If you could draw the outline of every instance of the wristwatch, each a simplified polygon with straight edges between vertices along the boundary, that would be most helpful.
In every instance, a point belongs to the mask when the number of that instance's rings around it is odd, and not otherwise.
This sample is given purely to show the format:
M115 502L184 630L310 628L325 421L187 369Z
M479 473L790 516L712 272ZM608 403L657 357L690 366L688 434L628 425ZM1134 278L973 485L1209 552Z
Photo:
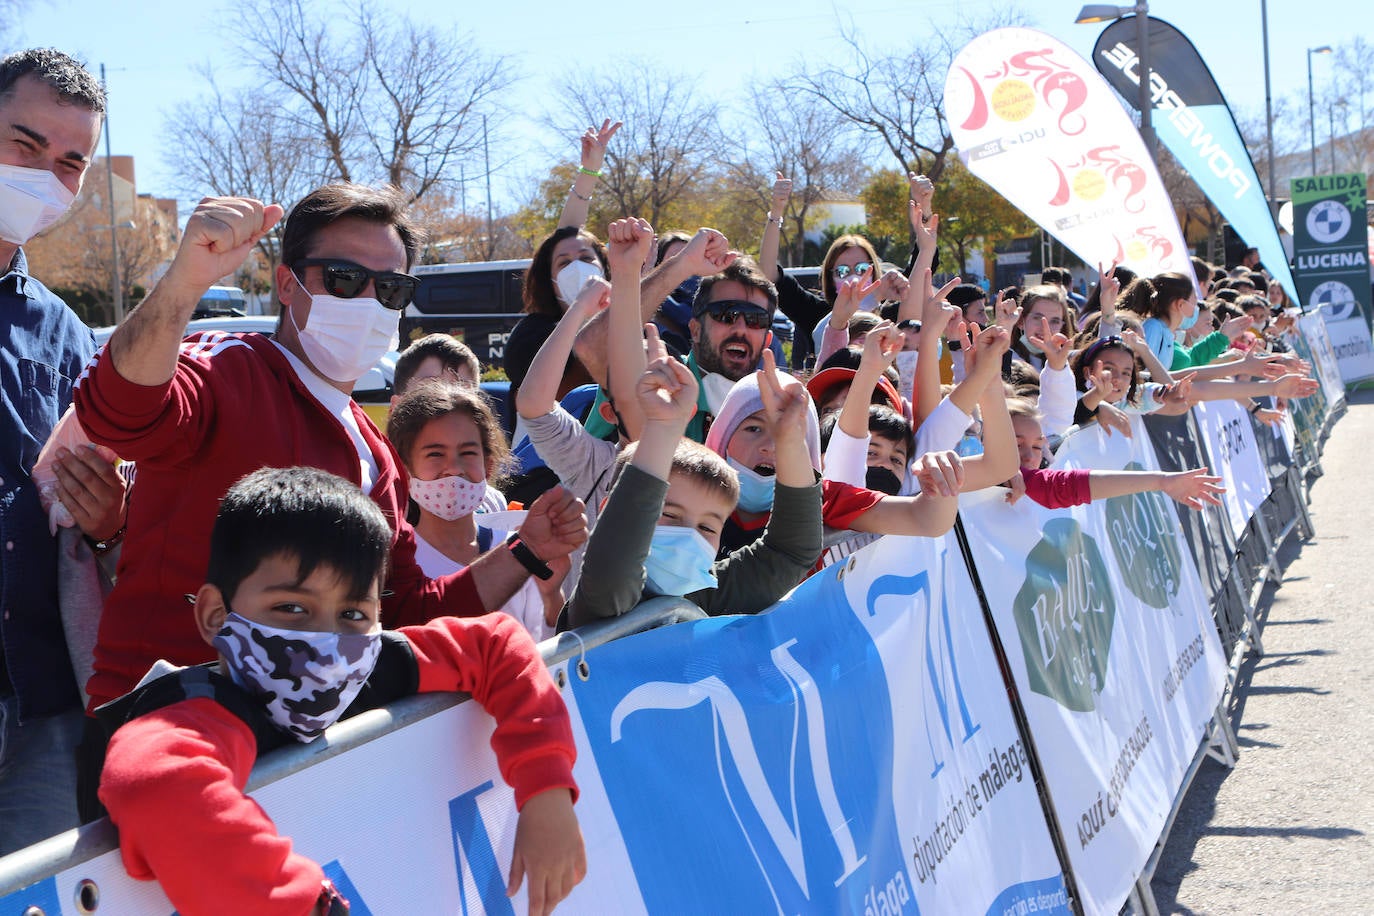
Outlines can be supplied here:
M542 580L549 580L553 575L553 570L528 547L516 532L512 532L505 541L505 545L520 564L533 575Z

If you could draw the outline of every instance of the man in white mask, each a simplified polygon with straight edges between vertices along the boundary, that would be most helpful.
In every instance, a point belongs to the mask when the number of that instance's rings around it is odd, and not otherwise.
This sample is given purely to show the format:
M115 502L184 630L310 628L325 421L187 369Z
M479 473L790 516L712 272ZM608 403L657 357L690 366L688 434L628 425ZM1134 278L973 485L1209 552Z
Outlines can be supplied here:
M0 755L0 857L76 825L74 749L81 727L80 699L58 608L58 548L30 475L42 447L70 401L72 386L96 348L90 331L67 306L30 273L22 245L58 220L80 190L100 134L105 98L100 84L76 60L54 49L33 49L0 58L0 317L0 507ZM60 485L81 489L60 494L78 524L93 542L113 541L120 526L123 487L109 463L85 451L56 459Z
M184 666L209 660L184 598L204 572L217 502L235 481L262 466L313 466L360 484L396 527L381 620L392 628L445 615L476 615L502 606L531 573L547 574L546 561L565 555L586 538L580 503L564 490L552 490L530 508L529 516L508 541L455 575L427 580L415 562L415 533L405 521L407 483L393 450L349 394L354 383L388 348L418 282L407 274L421 243L399 191L342 183L318 189L296 204L284 225L274 286L282 311L276 336L210 334L181 343L182 331L205 288L236 269L284 213L280 206L244 198L204 199L188 222L180 247L164 278L113 336L76 391L77 412L92 438L139 462L140 498L131 505L119 579L104 608L89 691L94 706L126 693L159 657Z

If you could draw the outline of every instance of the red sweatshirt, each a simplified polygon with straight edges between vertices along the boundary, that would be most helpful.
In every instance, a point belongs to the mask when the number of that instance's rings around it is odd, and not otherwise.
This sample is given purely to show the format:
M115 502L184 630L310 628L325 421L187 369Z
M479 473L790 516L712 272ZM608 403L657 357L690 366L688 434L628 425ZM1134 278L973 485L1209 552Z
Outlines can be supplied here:
M196 698L177 703L128 722L110 738L99 794L119 830L122 860L132 878L158 881L178 911L189 916L202 913L251 913L260 916L304 916L313 910L324 875L318 864L296 853L258 804L242 792L255 760L256 742L247 724L212 699ZM572 773L576 752L567 710L526 630L506 614L476 619L443 618L401 631L411 643L418 663L420 692L469 692L497 721L491 741L503 778L514 789L517 808L538 792L565 787L578 794Z
M98 632L93 675L87 686L91 709L128 692L159 657L181 666L213 661L213 652L196 631L187 597L204 584L212 525L221 499L231 485L260 467L319 467L360 485L361 473L357 448L344 426L311 395L276 345L263 335L209 333L183 343L173 379L160 386L138 386L118 375L103 349L84 372L74 396L78 417L91 438L138 464L116 584L105 603ZM488 613L466 571L429 581L415 562L415 534L404 518L408 483L398 455L360 408L350 406L377 466L377 479L369 495L385 513L395 532L382 619L389 628L422 623L441 614L474 615Z
M1055 509L1090 503L1092 499L1090 489L1090 471L1086 469L1059 470L1020 468L1026 488L1026 496L1045 507Z

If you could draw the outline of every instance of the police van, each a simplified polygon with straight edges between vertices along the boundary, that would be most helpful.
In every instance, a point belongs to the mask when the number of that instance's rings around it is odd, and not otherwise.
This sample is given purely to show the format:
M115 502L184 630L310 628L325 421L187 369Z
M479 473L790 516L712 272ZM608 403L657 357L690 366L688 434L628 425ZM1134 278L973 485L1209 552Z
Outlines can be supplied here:
M422 280L415 297L406 309L401 322L402 347L430 333L449 334L466 343L485 366L501 366L503 361L505 340L522 315L522 283L531 259L414 266L411 272Z

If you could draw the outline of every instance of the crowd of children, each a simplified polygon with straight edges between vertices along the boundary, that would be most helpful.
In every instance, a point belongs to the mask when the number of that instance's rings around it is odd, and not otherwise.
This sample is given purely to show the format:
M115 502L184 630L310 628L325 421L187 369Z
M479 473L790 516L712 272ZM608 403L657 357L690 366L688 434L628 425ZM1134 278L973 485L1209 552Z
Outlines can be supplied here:
M1183 412L1202 399L1237 399L1263 422L1277 422L1287 400L1314 392L1309 366L1281 346L1282 297L1261 273L1222 273L1199 261L1194 276L1134 277L1123 265L1104 266L1087 302L1072 300L1057 269L1044 272L1044 284L989 294L976 284L932 283L938 227L929 182L912 175L910 216L915 243L907 269L884 266L861 236L840 237L826 255L820 295L803 290L777 267L777 222L791 183L779 180L758 265L713 230L658 235L642 218L617 219L602 240L579 224L560 227L541 248L526 278L527 322L509 351L520 460L477 383L482 368L465 345L441 335L418 340L400 357L386 435L405 470L416 563L428 578L454 575L500 544L518 550L519 507L507 507L505 483L533 493L559 483L584 504L588 538L567 556L520 557L535 574L492 614L435 619L384 633L381 605L395 523L354 485L318 469L265 469L240 480L222 499L210 538L210 566L188 612L218 659L204 666L156 666L134 691L97 712L107 740L98 796L120 831L124 861L132 876L158 879L181 912L337 913L348 907L317 866L297 854L243 789L256 755L277 743L313 740L340 716L417 691L467 691L497 719L492 745L521 810L509 885L529 877L531 912L547 912L587 870L575 816L574 750L566 711L534 645L554 632L627 613L649 596L681 596L710 615L762 613L808 576L881 535L937 537L952 529L960 493L993 486L1053 508L1156 489L1192 509L1217 501L1223 482L1203 468L1167 473L1051 470L1050 452L1073 427L1097 422L1111 434L1130 434L1129 414ZM779 308L794 320L793 356L810 347L822 358L818 372L781 370L772 328ZM168 811L193 811L184 829L164 830Z

